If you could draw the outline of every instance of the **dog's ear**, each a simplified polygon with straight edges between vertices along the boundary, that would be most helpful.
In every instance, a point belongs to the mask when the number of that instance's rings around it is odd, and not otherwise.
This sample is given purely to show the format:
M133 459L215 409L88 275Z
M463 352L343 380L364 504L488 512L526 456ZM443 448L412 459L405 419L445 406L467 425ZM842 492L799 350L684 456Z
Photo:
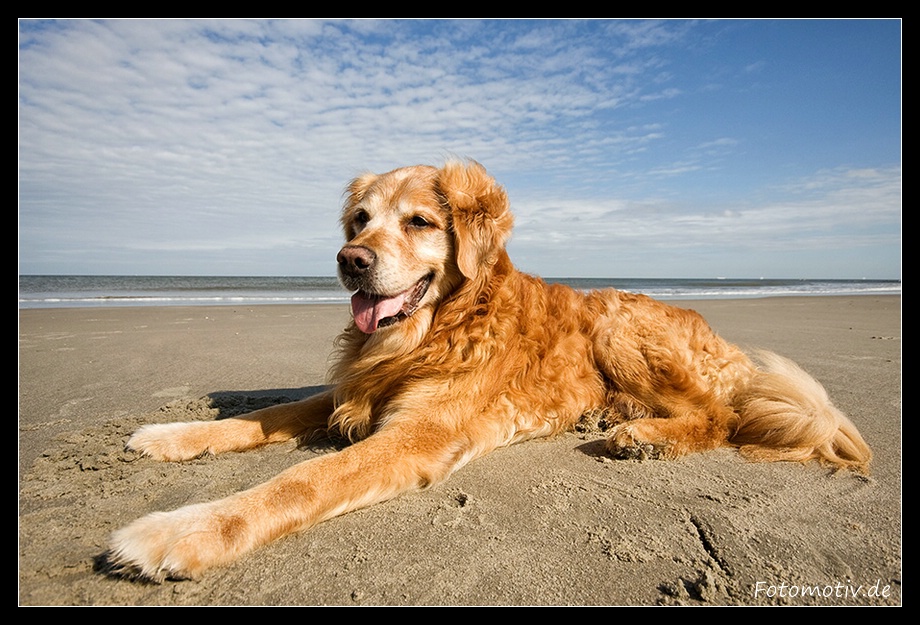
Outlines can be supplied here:
M513 220L505 190L488 174L483 166L471 160L467 163L455 162L447 163L438 173L439 188L450 210L456 246L456 257L458 266L463 275L469 278L475 277L482 268L495 263L511 233Z
M354 208L363 198L372 185L380 177L376 174L372 173L366 173L350 181L345 190L345 199L344 206L341 217L341 224L345 234L346 240L351 240L356 234L353 227L352 215Z

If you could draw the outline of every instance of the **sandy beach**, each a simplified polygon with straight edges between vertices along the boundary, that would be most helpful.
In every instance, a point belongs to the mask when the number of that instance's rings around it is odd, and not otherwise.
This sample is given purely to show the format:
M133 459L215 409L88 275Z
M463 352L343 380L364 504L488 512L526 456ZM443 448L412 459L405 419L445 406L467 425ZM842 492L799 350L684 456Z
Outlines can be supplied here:
M191 581L144 584L106 577L93 569L113 530L147 513L223 497L266 480L292 464L335 449L325 441L306 448L291 443L181 463L160 463L123 450L129 434L142 424L217 418L312 394L323 384L328 354L349 313L344 305L34 309L19 312L18 600L20 605L408 605L901 605L902 543L901 403L901 299L898 295L714 300L674 303L700 311L722 336L745 347L762 347L792 358L824 384L834 402L855 422L875 452L870 476L830 472L818 465L748 463L729 448L672 461L613 461L602 455L602 433L586 430L502 449L463 468L444 484L326 522L306 532L281 539L232 564Z

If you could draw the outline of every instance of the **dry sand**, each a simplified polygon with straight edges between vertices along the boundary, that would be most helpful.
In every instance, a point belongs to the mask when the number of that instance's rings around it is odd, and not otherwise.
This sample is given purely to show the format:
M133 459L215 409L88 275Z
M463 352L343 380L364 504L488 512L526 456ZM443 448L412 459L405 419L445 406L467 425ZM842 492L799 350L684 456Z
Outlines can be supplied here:
M289 465L331 450L327 447L297 448L293 443L173 464L155 462L122 450L128 435L143 423L213 418L307 395L322 383L330 344L349 314L344 306L293 306L28 310L19 314L19 605L34 605L892 605L901 605L901 297L860 296L678 302L701 311L720 334L742 345L769 348L796 360L825 384L836 404L852 417L876 452L871 477L831 473L816 464L749 464L727 449L671 461L611 461L602 455L599 435L585 431L502 449L464 468L442 485L328 521L311 530L278 541L197 580L152 585L109 578L93 571L111 531L146 513L222 497L265 480Z

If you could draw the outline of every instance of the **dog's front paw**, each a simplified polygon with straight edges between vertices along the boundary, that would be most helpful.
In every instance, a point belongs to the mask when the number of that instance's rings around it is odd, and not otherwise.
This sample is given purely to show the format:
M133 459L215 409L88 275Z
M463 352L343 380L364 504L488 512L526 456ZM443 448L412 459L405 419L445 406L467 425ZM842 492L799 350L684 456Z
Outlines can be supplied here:
M143 426L133 434L126 444L127 448L157 460L168 461L177 461L193 459L208 452L209 439L206 430L210 424L206 422L154 424Z
M227 560L232 549L228 549L223 536L225 521L211 510L212 504L197 504L169 512L156 512L143 517L114 533L110 541L111 549L103 555L105 572L111 575L160 583L166 579L173 580L192 579L208 568Z

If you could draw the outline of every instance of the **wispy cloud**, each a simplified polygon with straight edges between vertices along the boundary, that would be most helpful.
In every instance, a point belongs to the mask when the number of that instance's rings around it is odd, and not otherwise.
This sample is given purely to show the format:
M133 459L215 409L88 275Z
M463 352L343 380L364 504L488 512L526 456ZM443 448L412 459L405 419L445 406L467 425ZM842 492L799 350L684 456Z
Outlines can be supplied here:
M900 160L897 137L887 140L894 149L835 150L796 137L796 111L786 111L768 59L730 54L745 28L782 33L783 23L603 20L356 20L69 20L20 22L19 97L20 268L27 272L200 273L330 273L339 236L335 220L344 183L357 173L458 156L479 159L509 187L520 225L514 244L528 270L559 274L669 275L675 268L662 260L662 249L696 249L713 261L683 270L709 273L717 263L762 274L787 274L796 267L768 257L774 248L857 249L866 258L880 245L890 250L900 242ZM899 262L889 251L886 261L841 259L835 273L900 272ZM547 260L566 246L597 259L589 272L582 263ZM770 98L738 100L750 68ZM853 142L862 144L891 132L891 126L849 129ZM746 250L743 264L716 252L726 246ZM775 134L778 115L787 116L792 133ZM898 83L879 97L900 99ZM718 71L719 91L706 91ZM805 56L801 72L814 71Z

